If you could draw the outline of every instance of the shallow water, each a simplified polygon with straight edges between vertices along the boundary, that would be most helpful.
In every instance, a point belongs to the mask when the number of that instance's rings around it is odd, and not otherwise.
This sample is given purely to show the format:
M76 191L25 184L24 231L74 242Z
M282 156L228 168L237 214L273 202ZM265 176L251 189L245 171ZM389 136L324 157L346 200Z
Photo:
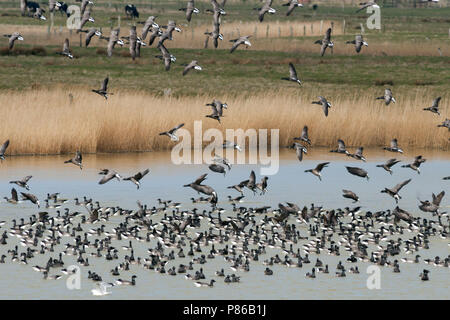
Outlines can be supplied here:
M361 274L347 274L346 278L335 277L335 267L341 259L348 269L353 265L345 260L349 257L342 247L340 258L322 253L319 258L330 267L330 274L319 274L315 280L306 278L305 273L310 272L317 257L315 253L310 254L311 264L304 264L303 268L288 268L281 265L273 265L274 276L264 276L262 261L276 254L285 255L280 249L269 249L259 262L250 262L250 272L232 271L220 255L203 265L194 264L194 271L203 267L207 280L213 278L218 281L213 288L196 288L191 280L185 280L183 275L172 276L160 274L132 264L129 272L121 271L120 277L112 277L109 272L118 262L88 256L91 266L82 268L81 290L67 290L65 276L58 281L43 280L41 273L33 272L31 265L45 266L49 253L43 257L37 254L27 265L15 264L7 254L6 264L0 264L0 299L246 299L449 299L449 269L423 264L423 259L448 256L449 252L449 238L432 237L429 250L420 250L421 264L400 263L401 274L394 274L391 267L381 267L381 290L369 290L366 286L368 262L356 262ZM225 187L247 179L251 169L255 170L258 182L261 177L258 165L234 165L226 176L211 172L206 165L172 165L169 152L156 153L114 154L84 155L84 170L63 162L68 156L41 156L9 157L0 165L0 195L9 197L12 185L6 182L30 175L34 176L29 182L31 192L43 200L47 193L60 192L62 198L88 197L99 201L102 206L119 206L129 209L137 209L136 199L149 206L158 206L156 198L169 199L182 203L181 209L193 208L190 197L199 197L193 189L181 187L207 171L209 177L204 183L213 187L219 194L219 206L227 210L222 217L235 215L227 201L227 195L238 196L237 192ZM386 188L412 177L411 183L402 188L399 206L417 216L432 217L418 209L419 200L431 199L431 192L449 191L450 181L441 178L450 175L450 154L420 150L401 155L375 150L365 150L367 164L342 155L331 154L324 150L312 149L300 164L295 156L295 152L282 151L279 172L269 178L268 192L262 196L246 191L242 206L257 207L269 205L276 209L280 202L291 201L302 207L312 203L329 208L355 207L352 201L342 197L342 189L349 189L358 194L363 211L393 209L396 201L379 191ZM87 270L98 272L107 283L119 278L130 280L133 274L137 275L137 285L133 287L120 286L108 289L112 292L109 296L95 297L89 292L95 284L87 278ZM40 210L29 202L12 205L1 201L0 206L0 219L9 222L0 228L0 233L9 228L11 219L26 219ZM113 180L104 185L96 184L101 177L97 173L100 168L111 168L126 176L149 167L151 172L143 179L139 190L130 182ZM421 167L421 175L395 164L393 176L375 165L394 157L407 163L420 153L428 160ZM241 283L226 284L213 274L222 267L226 274L236 273L241 276ZM348 174L344 166L362 167L369 172L370 181ZM156 247L156 241L136 243L135 256L148 257L147 249ZM305 171L324 161L331 161L330 165L322 171L322 181ZM72 238L64 237L51 256L56 258L65 243L72 243ZM124 217L117 216L104 223L108 232ZM7 246L0 246L0 254L5 254L18 240L10 236ZM431 281L421 282L418 275L425 268L430 270ZM191 261L188 257L168 262L166 269ZM66 266L76 264L74 256L62 256ZM76 207L72 200L65 207L87 213L83 207ZM443 211L448 210L450 202L447 194L441 204ZM128 245L128 240L112 241L114 246ZM46 209L42 200L41 209L55 216L55 209ZM300 225L301 235L308 235L307 225ZM208 210L210 205L196 204L201 210ZM98 228L100 224L85 225L84 229ZM403 253L398 257L389 257L389 261L407 256ZM119 250L119 258L130 252ZM412 238L413 234L404 233L403 238ZM209 248L203 248L203 255L209 253ZM216 249L223 248L225 244L216 244ZM49 274L60 274L56 268ZM25 249L19 245L19 253ZM19 192L24 190L14 185ZM90 242L97 237L89 237ZM158 216L152 216L155 222Z

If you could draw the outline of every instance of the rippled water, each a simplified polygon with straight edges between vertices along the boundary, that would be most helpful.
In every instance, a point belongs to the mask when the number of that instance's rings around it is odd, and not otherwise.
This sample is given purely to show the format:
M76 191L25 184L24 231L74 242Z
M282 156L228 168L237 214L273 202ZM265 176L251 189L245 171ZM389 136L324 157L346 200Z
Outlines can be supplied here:
M0 264L0 299L221 299L428 299L449 299L449 269L423 264L400 264L401 274L394 274L391 267L381 267L381 290L369 290L366 286L368 263L357 262L361 274L347 274L347 278L339 278L334 275L339 259L349 268L353 265L347 261L347 254L342 247L340 257L321 254L320 259L330 267L330 274L319 274L316 279L307 279L305 273L311 271L317 255L310 253L311 264L306 264L301 268L288 268L280 265L273 266L274 276L264 276L262 261L276 254L285 257L281 249L267 249L267 254L260 257L260 262L250 262L250 272L232 271L221 255L203 265L195 264L194 271L202 267L208 280L213 277L218 281L213 288L196 288L191 280L186 280L183 275L172 276L159 274L152 270L146 270L138 265L132 265L129 272L121 271L120 277L113 277L108 271L119 264L117 260L107 262L104 258L88 257L92 266L82 268L81 290L67 290L64 276L58 281L42 280L42 274L31 270L33 265L44 266L49 256L36 255L27 266L12 262L8 254L5 264ZM43 200L47 193L60 192L62 198L88 197L99 201L102 206L119 206L129 209L137 209L136 199L152 207L157 205L156 198L169 199L182 203L181 210L194 207L189 198L198 196L192 189L181 187L204 173L209 172L206 182L219 193L219 206L227 210L222 216L234 216L226 195L238 196L238 192L225 188L246 179L253 168L259 181L260 177L258 165L234 165L226 176L209 171L206 165L173 165L170 161L170 153L159 153L113 154L84 155L84 170L62 162L69 157L46 156L10 157L0 165L0 195L9 197L12 185L6 182L30 175L34 176L29 182L31 192ZM367 163L316 149L310 152L300 164L295 156L295 152L282 152L279 173L269 177L269 191L263 196L246 191L243 206L254 207L269 205L276 208L280 202L294 202L300 206L313 204L331 208L354 207L352 201L342 197L341 189L351 189L359 195L362 211L393 209L396 203L392 198L379 192L385 187L391 187L411 177L412 182L401 190L399 206L417 216L432 216L417 210L419 200L431 199L431 194L445 190L447 194L442 201L443 210L449 210L449 181L441 178L450 175L450 155L446 153L418 150L405 156L375 150L366 152ZM133 274L137 275L137 285L133 287L120 286L109 289L113 294L95 298L90 292L95 283L87 279L87 270L95 271L109 282L117 278L130 280ZM12 205L1 201L0 206L0 219L9 222L0 228L0 233L9 228L11 219L26 219L39 210L29 202ZM111 168L126 176L149 167L151 172L143 179L140 191L131 182L114 180L104 185L96 184L101 177L97 173L100 168ZM401 163L393 167L394 175L374 166L394 156L408 163L419 153L429 160L422 165L420 175L410 169L400 167ZM450 254L448 238L432 237L429 250L420 250L421 260ZM235 273L241 275L241 283L225 284L222 279L214 276L215 271L223 268L227 274ZM345 170L345 165L362 167L369 172L370 181L351 175ZM147 249L157 246L154 238L150 243L144 242L135 244L135 256L148 257ZM330 165L322 171L322 181L305 171L324 161L331 161ZM72 238L64 237L51 256L55 258L63 249L63 244L72 243ZM108 231L124 218L117 216L104 223ZM168 262L166 269L191 261L188 257ZM425 268L429 269L431 281L421 282L418 275ZM4 254L18 241L10 236L8 245L0 247L0 254ZM73 256L62 256L66 266L77 263ZM77 207L72 201L64 206L87 213L83 207ZM129 245L127 239L120 242L113 240L113 246ZM301 235L308 235L307 225L300 225ZM209 205L197 204L200 210L209 209ZM56 210L41 208L54 216ZM85 231L99 225L84 225ZM120 259L129 252L119 250ZM414 234L404 233L403 238L411 238ZM202 249L205 256L211 247ZM402 254L388 260L406 257ZM50 274L60 274L55 268ZM223 248L222 244L216 244L216 249ZM19 253L26 249L19 245ZM203 227L208 225L204 218ZM97 237L89 237L90 242ZM390 237L397 240L397 235Z

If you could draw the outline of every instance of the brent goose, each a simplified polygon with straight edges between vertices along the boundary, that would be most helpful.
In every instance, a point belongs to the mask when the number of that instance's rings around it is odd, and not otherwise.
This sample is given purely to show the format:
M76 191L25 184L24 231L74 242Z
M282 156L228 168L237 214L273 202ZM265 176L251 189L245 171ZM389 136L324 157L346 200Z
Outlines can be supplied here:
M283 6L287 6L289 7L287 13L286 11L286 16L288 16L293 12L296 7L303 7L303 4L299 3L298 0L289 0L289 2L281 5Z
M16 40L22 41L25 39L17 32L15 32L11 34L5 34L4 37L7 37L9 40L8 45L8 49L11 50L13 49L14 44Z
M120 279L116 280L114 284L117 285L129 285L134 286L136 285L136 281L135 280L137 277L138 276L134 275L131 277L131 281L125 280Z
M444 127L449 129L450 132L450 119L446 118L444 122L443 120L442 124L440 124L436 127Z
M241 146L233 142L226 140L225 140L223 144L223 148L232 148L238 150L240 153L242 150Z
M5 200L9 203L13 204L17 204L19 201L17 192L15 188L12 188L11 193L11 198L4 197Z
M297 73L295 68L293 64L291 63L289 63L289 77L284 77L280 79L283 80L292 81L298 83L300 85L302 84L301 80L298 79Z
M330 152L337 153L343 153L349 155L349 153L346 149L344 141L342 139L338 139L338 145L337 149L331 150L330 151Z
M385 92L384 96L376 97L376 99L383 100L384 100L385 104L388 105L392 102L395 103L396 103L396 101L392 94L392 93L391 89L387 88L386 90L385 88Z
M325 167L327 167L330 162L325 162L324 163L320 163L313 169L309 169L304 171L306 172L310 172L315 175L321 180L321 170Z
M202 67L198 65L198 61L196 60L194 60L190 62L190 63L186 65L182 73L183 77L184 76L192 69L201 71L202 69Z
M380 167L387 171L388 171L392 176L393 172L391 168L391 167L400 162L401 161L394 158L393 159L389 159L386 163L382 164L376 165L376 167Z
M322 96L320 96L318 97L319 101L312 101L312 104L317 104L322 106L323 110L324 113L327 118L328 114L328 109L332 107L331 103L327 101L327 99Z
M349 156L359 160L363 160L361 161L366 162L366 158L363 156L363 152L364 148L363 147L359 147L354 154L347 153L347 156Z
M176 131L185 125L182 123L168 131L160 133L159 135L165 135L171 138L172 141L178 141L179 139L177 135L176 136Z
M189 0L187 4L186 8L182 8L178 9L181 11L185 11L186 13L186 18L189 23L190 21L193 13L197 14L200 13L199 9L196 8L194 2L194 0Z
M1 161L5 160L5 153L7 148L8 148L10 141L11 140L6 140L0 148L0 159Z
M429 275L429 270L424 269L422 273L418 276L420 277L422 281L427 281L429 280L428 273Z
M103 80L102 85L102 86L99 90L93 89L92 88L92 92L94 92L102 96L106 99L108 98L108 94L112 94L110 95L114 94L112 93L107 92L107 88L109 80L109 76L108 76Z
M31 175L25 177L21 180L11 181L8 182L11 184L16 184L21 187L27 189L25 190L30 190L30 188L27 183L32 177Z
M22 200L27 201L27 200L33 203L38 205L38 208L40 208L40 203L38 199L35 195L29 193L25 193L21 192L22 198Z
M423 108L423 110L432 112L433 113L437 113L435 114L440 115L439 108L439 103L441 99L441 97L438 97L433 101L432 106L427 108Z
M242 36L237 39L230 40L230 42L234 42L232 48L230 49L230 53L233 53L236 49L239 46L243 44L244 44L248 47L252 45L248 39L252 36L250 35L248 36Z
M346 189L342 190L343 194L344 199L345 198L348 198L354 200L354 203L358 201L359 201L359 197L353 192L350 190L344 190Z
M328 28L323 39L322 40L318 40L313 43L318 44L322 45L321 46L321 50L320 52L321 56L324 56L325 52L328 47L333 48L334 46L333 40L332 42L331 39L331 35L332 29L330 28Z
M418 174L420 174L420 168L419 168L422 163L426 161L421 155L415 157L414 162L409 164L404 165L400 166L406 168L410 168L413 170L417 171Z
M389 147L385 147L382 149L392 152L396 152L403 153L403 151L402 149L398 147L398 142L396 138L395 138L391 140L390 145Z
M350 44L354 44L355 46L355 50L358 54L360 52L363 45L366 46L368 46L367 42L364 41L362 35L356 35L355 38L356 39L352 41L348 41L345 43Z
M306 142L309 145L311 145L311 142L308 136L308 126L305 125L302 130L302 133L300 137L295 137L292 139L297 140L298 140Z
M411 181L411 179L408 179L398 184L394 187L390 189L386 188L380 192L382 193L386 193L395 199L395 200L397 204L400 198L401 200L401 196L398 193L401 189Z
M80 167L80 171L83 168L82 163L82 155L80 151L76 151L76 153L74 157L73 158L66 161L63 163L71 163Z
M272 14L276 13L276 11L275 9L271 7L272 3L272 0L265 0L265 1L264 5L260 8L255 8L255 10L258 10L258 18L260 22L263 22L265 14L267 13Z
M193 284L197 287L213 287L214 283L215 282L216 282L213 278L212 280L211 278L210 283L202 282L198 281Z
M122 176L115 171L114 170L106 169L102 169L99 173L100 175L104 175L104 177L97 183L100 184L104 184L111 180L115 178L119 181L122 179Z
M140 186L140 181L145 175L149 173L149 169L147 169L143 171L137 173L133 176L128 177L123 179L124 180L133 182L137 187L138 190Z
M215 106L217 105L211 104L210 105L212 109L212 114L204 116L215 120L217 120L220 124L220 119L223 115L222 114L222 109L221 107L219 112L218 108Z
M73 56L70 51L69 40L70 39L66 38L63 45L63 50L61 52L57 52L58 54L66 56L71 59L73 59Z
M158 43L158 47L162 45L167 39L171 40L173 39L172 37L173 31L181 32L181 29L177 27L175 21L171 20L170 19L167 26L161 26L162 28L166 27L166 31L165 31L161 34L160 39Z
M161 45L157 47L160 49L162 55L158 56L154 56L156 57L162 60L163 60L165 66L165 70L168 71L170 70L171 63L176 61L176 57L171 54L170 53L164 45Z
M225 177L226 173L226 171L224 166L217 164L211 164L210 166L209 164L209 169L214 172L219 173L223 173Z
M419 209L425 212L426 212L438 213L438 210L440 206L441 201L445 194L445 191L441 191L437 196L433 193L432 194L432 202L428 201L429 200L423 201L419 201L422 203L419 205Z
M361 168L356 167L352 167L346 166L347 171L351 174L354 175L364 178L368 178L366 179L369 180L368 172L365 170Z
M302 145L296 142L294 144L294 149L295 147L297 157L300 162L302 161L303 157L303 153L307 154L307 149Z

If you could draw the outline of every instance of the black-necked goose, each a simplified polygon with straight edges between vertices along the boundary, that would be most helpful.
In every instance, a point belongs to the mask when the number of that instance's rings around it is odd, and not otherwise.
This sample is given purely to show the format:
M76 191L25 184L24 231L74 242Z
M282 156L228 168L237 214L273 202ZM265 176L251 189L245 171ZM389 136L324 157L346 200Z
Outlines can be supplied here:
M438 127L443 127L448 128L449 132L450 130L450 119L446 118L445 121L441 122L443 123L436 126ZM1 155L1 151L0 153Z
M313 43L318 44L322 45L321 46L321 50L320 52L321 56L324 56L325 52L328 47L333 48L334 46L333 40L332 42L331 39L331 35L332 29L330 28L328 28L323 39L322 40L318 40Z
M210 283L202 282L198 281L193 284L197 287L213 287L214 283L216 282L213 278L212 280L211 278Z
M360 160L364 162L366 162L366 158L363 156L363 152L364 148L363 147L359 147L354 154L347 153L347 156L349 156L358 160Z
M182 123L168 131L160 133L158 134L161 135L165 135L171 138L172 141L178 141L179 139L177 135L176 136L176 131L185 125Z
M309 145L311 145L311 141L308 136L308 126L305 125L302 130L302 133L300 137L295 137L292 139L296 140L303 141L307 143Z
M289 0L289 2L281 5L284 6L288 6L288 11L286 12L286 16L288 16L293 12L295 8L299 7L303 7L303 4L299 3L298 0Z
M366 46L368 46L368 43L363 40L363 36L361 35L356 35L355 38L356 39L352 41L348 41L345 43L350 44L354 44L355 46L355 50L358 54L360 52L363 45Z
M394 158L393 159L389 159L386 163L382 164L376 165L376 167L380 167L387 171L388 171L392 176L393 172L391 168L391 167L400 162L401 161Z
M281 78L281 80L285 80L295 82L299 84L300 85L302 84L301 80L298 78L296 70L293 64L291 63L289 63L289 77L285 77Z
M441 99L441 97L437 97L433 102L431 107L425 108L423 108L423 110L432 112L433 113L437 113L435 114L440 115L439 108L439 103Z
M255 8L255 10L258 10L258 18L260 22L263 22L265 14L267 13L271 14L275 14L276 12L276 10L275 9L271 7L273 1L271 0L265 0L265 1L264 5L260 8Z
M136 285L136 281L134 280L138 277L135 275L134 274L131 278L131 281L124 280L120 279L116 280L115 283L117 285L132 285L132 286Z
M385 147L382 149L392 152L396 152L403 153L403 151L402 149L398 147L398 142L396 138L395 138L391 140L390 145L389 147Z
M369 180L368 172L365 170L361 168L356 167L352 167L346 166L347 171L351 174L354 175L364 178L367 178L365 179Z
M212 164L207 167L212 171L217 173L221 173L225 176L226 175L226 171L224 166L217 164Z
M441 201L445 194L445 191L441 191L437 196L433 193L432 194L432 202L428 201L429 200L423 201L419 201L422 203L419 205L419 209L425 212L439 213L438 212L438 210L440 206Z
M428 281L429 279L429 275L428 277L429 271L429 270L424 269L422 273L418 276L420 277L422 281Z
M422 163L426 161L421 155L415 157L414 162L409 164L403 165L400 167L406 168L410 168L415 171L417 171L418 174L420 174L420 168L419 168Z
M252 36L250 35L248 36L242 36L237 39L230 40L230 42L233 42L233 45L231 49L230 48L230 53L233 53L237 48L239 46L243 44L244 44L248 47L252 45L248 39Z
M192 17L193 12L195 14L196 14L200 13L199 8L198 10L195 6L194 0L189 0L187 3L187 4L186 8L181 8L178 10L182 11L185 11L186 15L186 18L188 22L190 22Z
M342 153L348 155L349 155L349 153L346 149L346 147L344 141L342 139L338 139L338 145L337 149L330 150L330 152L337 153Z
M332 107L331 103L327 101L327 99L322 96L320 96L318 97L319 101L312 101L312 104L317 104L322 106L323 110L324 113L327 118L329 110L328 109Z
M198 65L198 61L197 60L193 60L188 64L186 65L182 73L183 77L184 76L191 70L196 70L201 71L202 69L202 67Z
M4 198L8 203L15 204L19 203L18 195L16 190L17 189L13 188L11 190L11 198L4 197Z
M30 188L27 183L32 177L31 175L25 177L21 180L11 181L8 182L11 184L16 184L21 187L27 189L25 190L30 190Z
M61 278L61 275L53 275L49 276L48 273L48 271L44 271L43 274L43 279L46 280L57 280Z
M63 163L71 163L80 167L80 171L81 170L83 166L82 165L82 155L80 151L76 151L76 153L74 157L73 158L66 161Z
M358 200L359 202L359 197L353 192L350 190L344 190L346 189L342 190L343 193L343 197L346 198L354 200L354 202L355 204Z
M408 179L398 184L394 187L390 189L386 188L380 192L382 193L386 193L388 194L395 199L395 200L397 204L400 198L401 200L401 197L398 193L401 189L411 181L411 179Z
M110 169L102 169L99 173L100 175L104 175L104 177L97 183L100 184L104 184L111 180L115 178L119 181L122 179L122 176L115 171Z
M109 76L108 76L103 80L102 85L102 86L99 90L95 89L92 89L92 92L94 92L102 96L106 99L108 98L108 94L112 94L110 95L114 94L107 91L107 89L109 80Z
M63 50L61 52L57 52L58 54L66 56L71 59L73 59L73 56L71 52L70 51L69 39L67 38L66 38L63 45Z
M29 193L25 193L21 192L22 198L22 200L27 201L27 200L33 203L38 205L38 208L40 208L40 203L38 199L35 195Z
M138 190L140 186L140 181L145 175L149 173L149 169L146 169L146 170L139 172L134 175L123 179L123 180L128 181L130 181L134 183L137 187Z
M327 167L330 162L325 162L324 163L320 163L313 169L309 169L304 171L307 172L309 172L313 174L319 178L320 181L321 179L321 172L323 168Z
M385 100L384 101L386 105L389 105L391 102L396 103L396 101L392 94L392 92L390 88L387 88L386 87L384 96L376 97L376 99L383 100Z
M8 49L11 50L13 49L14 44L16 40L22 41L25 39L17 32L15 32L11 34L6 34L2 36L9 38L8 39Z
M1 161L5 160L5 154L7 148L8 148L10 141L11 140L6 140L2 145L0 148L0 159Z

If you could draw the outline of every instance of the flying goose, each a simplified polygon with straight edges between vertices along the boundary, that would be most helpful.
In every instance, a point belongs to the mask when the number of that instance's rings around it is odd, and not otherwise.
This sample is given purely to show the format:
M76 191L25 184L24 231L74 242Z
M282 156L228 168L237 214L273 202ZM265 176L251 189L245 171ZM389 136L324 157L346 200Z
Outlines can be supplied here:
M386 193L395 199L395 200L397 204L400 198L401 200L401 196L398 193L401 189L411 181L411 179L408 179L398 184L394 187L390 189L386 188L380 192L382 193Z
M184 124L184 123L181 124L175 127L168 131L160 133L159 135L166 135L171 138L172 141L178 141L179 139L177 135L176 136L176 131L185 125Z
M40 207L40 203L38 199L35 195L28 193L21 192L22 198L23 201L27 201L27 200L32 202L33 204L37 204L39 209Z
M209 164L209 169L214 172L219 173L223 173L225 177L226 173L226 171L224 166L217 164L211 164L210 166Z
M81 11L81 16L83 16L87 7L90 4L91 5L95 4L92 1L88 0L81 0L81 2L82 2L80 7Z
M343 153L348 155L350 154L346 149L344 141L342 139L338 139L338 148L333 150L330 150L330 152L337 153Z
M8 182L11 184L16 184L21 187L27 189L25 190L30 190L30 189L27 183L32 177L31 175L25 177L21 180L11 181Z
M139 172L134 175L123 179L124 180L133 182L137 187L138 190L140 186L140 181L145 175L149 173L149 169L146 169L146 170Z
M16 190L17 189L13 188L11 190L11 198L4 197L4 198L8 203L15 204L19 203L18 195Z
M193 182L189 184L183 185L183 187L190 187L199 193L202 193L208 195L213 196L213 199L217 200L217 194L215 190L211 187L206 185L202 185L201 182L203 182L206 178L207 174L203 174L203 175L199 177Z
M390 147L385 147L382 149L392 152L396 152L403 153L403 151L402 149L398 147L398 142L396 138L393 138L390 143Z
M223 42L223 36L220 32L220 25L218 24L214 24L214 28L212 32L206 32L203 34L210 36L213 40L214 47L217 48L218 46L218 40L222 40Z
M376 165L376 167L380 167L387 171L388 171L392 176L393 172L391 168L391 167L400 162L401 161L394 158L393 159L389 159L386 163L378 165Z
M289 2L281 5L283 6L287 6L289 7L287 13L286 11L286 16L288 16L293 12L296 7L303 7L303 4L299 3L298 0L289 0Z
M330 28L328 28L323 39L322 40L318 40L313 43L318 44L322 45L321 46L321 50L320 52L321 56L324 56L325 52L328 47L333 48L334 44L332 40L331 42L331 35L332 29Z
M131 26L130 30L129 43L129 51L133 61L135 59L137 55L137 45L138 39L136 30L136 26ZM139 41L140 43L142 42L140 41Z
M162 32L159 26L158 27L154 27L152 28L152 32L149 39L149 45L152 45L155 39L163 34L162 33Z
M10 139L6 140L0 148L0 159L1 161L5 160L5 154L7 148L8 148L10 141L8 140Z
M111 180L115 178L119 181L122 179L122 176L115 171L114 170L106 169L102 169L99 173L100 175L104 175L104 177L97 183L100 184L104 184Z
M240 37L237 39L230 40L230 42L234 42L231 49L230 48L230 53L233 53L236 49L239 46L243 44L244 44L248 47L252 45L248 39L252 36L250 35L248 36L244 36Z
M332 107L331 103L327 101L327 99L322 96L320 96L318 97L319 101L312 101L312 104L315 104L322 105L323 111L326 117L328 116L328 109Z
M446 118L444 122L443 120L442 124L440 124L436 127L444 127L449 129L450 132L450 119Z
M323 162L325 163L320 163L313 169L304 170L306 171L304 172L309 172L315 175L321 180L321 172L323 168L327 167L330 162Z
M86 47L88 47L92 38L95 36L101 37L102 35L102 34L98 29L94 28L90 28L87 30L80 30L80 32L82 32L86 33L85 42Z
M355 203L359 201L359 197L353 192L350 190L344 190L346 189L342 190L343 194L343 197L346 198L354 200L354 204Z
M246 187L255 193L256 185L256 176L254 170L252 170L250 174L249 179L244 182L240 182Z
M45 16L42 14L45 12L42 8L38 7L40 8L36 8L36 10L33 15L33 17L37 19L44 20L44 21L47 20Z
M70 51L69 43L69 39L67 38L66 38L63 45L63 48L62 52L57 52L58 54L66 56L71 59L73 59L73 56Z
M413 170L417 171L418 174L420 174L420 168L419 168L421 164L422 163L426 161L421 155L415 157L414 162L409 164L404 165L400 166L406 168L410 168Z
M80 171L82 168L82 155L80 151L76 151L76 153L74 157L73 158L66 161L63 163L71 163L80 167Z
M260 8L256 8L257 11L258 9L258 18L260 22L263 22L265 14L267 13L271 14L275 14L276 12L276 10L275 9L271 7L273 1L271 0L265 0L265 1L264 5Z
M166 31L162 32L160 39L158 43L158 47L164 43L167 39L171 40L174 38L172 37L173 31L181 32L181 29L177 27L175 21L171 20L168 23L167 27L166 25Z
M354 154L347 153L347 156L349 156L362 161L365 162L366 162L366 158L363 156L363 152L364 148L363 147L359 147Z
M437 113L435 114L440 115L439 108L439 103L441 99L441 97L437 97L433 102L431 107L425 108L423 108L423 110L432 112L433 113Z
M215 120L217 120L220 124L220 119L221 115L216 106L214 105L211 106L212 110L212 114L204 116Z
M176 57L171 54L170 53L164 45L160 45L159 48L162 54L161 56L154 56L156 57L162 60L163 60L165 66L165 70L168 71L170 70L171 63L176 61Z
M410 213L405 210L402 209L397 206L396 207L393 211L394 217L395 215L394 222L398 222L401 220L403 220L407 222L411 222L413 221L413 217Z
M112 56L113 50L116 44L123 46L124 44L123 40L122 40L119 38L120 28L115 29L111 30L110 36L109 38L101 37L108 40L107 51L107 56L110 57Z
M102 96L106 99L108 98L108 94L112 94L111 95L114 93L109 93L107 92L107 88L109 80L109 76L108 76L103 80L102 85L102 86L99 90L93 89L92 88L92 92L94 92Z
M261 177L261 182L256 184L256 188L260 190L261 190L261 195L265 194L265 193L267 190L267 185L268 187L267 180L270 179L266 176L262 178Z
M366 2L359 3L359 4L361 7L356 11L357 13L369 7L380 8L378 4L377 5L376 1L370 1Z
M223 108L227 109L228 106L227 103L222 103L221 101L214 99L213 100L211 103L207 103L206 106L209 106L216 107L217 110L220 116L224 115L223 114Z
M229 186L228 185L227 189L234 189L239 192L240 192L242 196L243 194L243 189L247 183L248 181L247 180L243 181L237 185Z
M197 60L194 60L185 66L185 67L182 73L183 76L185 76L189 71L193 69L201 71L202 69L202 67L198 65L198 64Z
M295 147L297 157L300 162L302 161L303 157L303 153L307 154L307 149L302 145L296 142L294 144L294 149Z
M354 175L364 178L368 178L366 179L369 180L368 172L365 170L361 168L356 167L352 167L346 166L347 171L351 174Z
M194 2L194 0L189 0L186 8L182 8L178 9L181 11L185 11L186 13L186 18L189 23L190 21L193 13L197 14L200 13L199 9L196 8Z
M60 6L61 8L61 3L60 3L55 0L49 0L49 12L53 12L59 8Z
M8 38L8 49L11 50L13 49L14 44L16 40L22 41L25 39L17 32L15 32L11 34L6 34L3 36Z
M300 137L295 137L292 139L296 140L303 141L307 143L309 145L311 145L311 142L308 136L308 126L305 125L302 130L302 133Z
M91 13L89 8L86 10L85 10L80 21L79 27L77 31L78 32L80 32L83 27L87 22L91 22L93 23L96 21L90 15Z
M428 201L429 200L423 201L419 201L422 203L418 206L421 211L434 213L437 214L440 206L441 201L445 194L445 191L441 191L437 196L433 193L432 194L432 202Z
M378 97L375 99L384 100L385 104L388 105L392 102L395 103L396 103L396 101L392 94L392 92L390 88L386 88L388 89L385 89L385 93L384 96Z
M218 4L216 0L211 0L211 3L213 7L213 10L212 11L215 13L216 12L220 13L222 15L226 15L226 13L223 8L223 7ZM211 10L207 10L207 11L211 11Z
M215 154L215 158L212 160L217 163L224 164L226 167L227 165L228 170L231 170L231 164L228 160L228 159L221 157Z
M356 35L355 38L355 40L351 41L347 41L346 44L354 44L355 46L355 50L358 54L360 52L363 45L366 46L368 46L368 43L363 40L363 36L361 35Z
M240 153L242 150L242 148L237 144L233 142L226 140L225 140L223 144L223 148L232 148L238 150Z
M280 79L283 80L284 80L296 82L300 85L302 85L302 83L298 78L296 70L293 64L291 63L289 63L289 70L290 76L288 77L284 77Z
M144 24L141 35L141 39L144 40L146 39L148 32L150 29L151 28L159 30L159 26L155 21L156 17L155 16L151 16L147 18L147 19L144 23Z

